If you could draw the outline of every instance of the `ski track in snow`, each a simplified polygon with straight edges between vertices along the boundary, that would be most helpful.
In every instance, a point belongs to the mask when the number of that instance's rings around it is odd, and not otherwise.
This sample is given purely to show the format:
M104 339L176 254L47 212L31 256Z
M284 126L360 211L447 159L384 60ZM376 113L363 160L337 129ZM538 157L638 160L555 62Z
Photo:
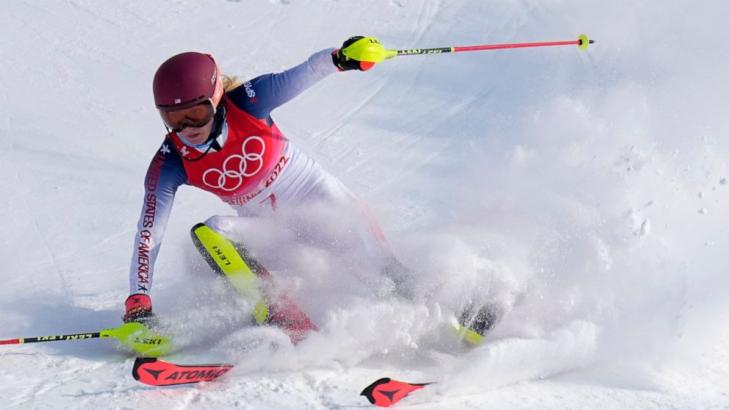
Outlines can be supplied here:
M478 1L379 0L367 3L303 0L125 2L121 4L72 1L9 3L0 17L2 60L0 78L2 209L7 217L0 291L0 339L92 331L118 325L128 286L127 269L147 164L163 135L149 88L157 64L176 52L197 49L215 54L224 72L247 78L291 67L322 48L338 46L350 35L376 35L388 48L409 48L566 39L583 32L598 40L586 54L568 47L404 57L382 63L369 72L334 74L272 114L282 130L368 202L398 254L420 276L416 291L429 298L422 305L383 300L358 289L350 267L330 256L302 251L292 259L306 266L281 272L281 279L316 311L321 332L295 348L276 330L245 327L237 316L251 307L229 299L194 257L187 229L210 215L232 213L213 198L183 187L179 192L155 275L154 306L186 348L170 358L181 363L235 361L238 366L219 382L155 390L131 379L132 357L107 340L0 346L0 394L3 409L99 408L134 409L172 408L311 409L370 408L359 391L378 377L438 383L412 395L399 406L414 409L502 408L517 409L729 408L729 330L725 250L729 244L729 151L727 118L729 49L716 40L729 6L712 0L690 10L682 3L565 3ZM504 314L485 346L466 349L442 326L470 298L497 304Z

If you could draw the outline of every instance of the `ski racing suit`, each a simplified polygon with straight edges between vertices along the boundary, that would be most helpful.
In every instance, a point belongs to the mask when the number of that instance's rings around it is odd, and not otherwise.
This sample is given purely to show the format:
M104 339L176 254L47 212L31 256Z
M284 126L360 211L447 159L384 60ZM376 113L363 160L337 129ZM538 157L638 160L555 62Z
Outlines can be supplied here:
M210 150L206 147L196 147L186 142L183 136L170 131L150 163L145 179L145 194L134 243L134 248L130 272L130 294L150 294L154 268L177 188L184 183L215 194L234 209L239 216L214 216L207 220L206 224L223 235L236 218L263 216L280 208L291 207L314 199L361 209L368 228L359 233L365 247L376 252L389 252L381 232L360 201L338 180L325 171L312 159L303 153L284 136L270 116L272 110L290 100L323 78L338 71L331 58L332 48L313 54L303 63L283 72L259 76L228 92L224 101L225 118L221 133L216 139L221 150Z

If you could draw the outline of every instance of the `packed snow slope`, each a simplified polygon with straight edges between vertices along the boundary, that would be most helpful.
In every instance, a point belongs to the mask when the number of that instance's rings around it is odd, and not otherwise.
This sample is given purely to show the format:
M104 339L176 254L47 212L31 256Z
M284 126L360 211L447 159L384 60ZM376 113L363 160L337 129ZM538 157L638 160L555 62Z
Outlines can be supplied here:
M128 267L147 165L161 141L164 129L152 103L151 80L158 65L172 54L193 49L214 53L224 72L246 78L295 66L317 50L340 45L349 35L373 35L393 49L526 41L569 40L584 32L598 41L587 53L572 47L401 57L383 63L366 73L348 72L331 76L273 113L282 131L368 202L402 261L417 273L418 304L398 301L355 286L354 272L368 267L347 265L333 255L290 242L279 275L322 330L294 348L278 330L248 327L245 303L230 298L221 282L200 264L187 233L192 224L231 210L211 196L191 188L180 189L159 260L152 294L156 310L184 349L170 358L181 362L234 361L239 366L219 383L167 389L149 389L131 379L132 355L103 340L1 347L0 396L3 408L200 408L291 409L360 408L368 404L358 391L378 377L441 382L402 401L402 407L422 409L491 408L726 408L729 404L729 281L726 252L729 247L729 50L722 33L729 7L723 1L501 1L493 0L263 1L186 0L107 2L85 0L5 2L0 18L0 209L5 220L0 249L0 339L98 330L118 325L128 288ZM486 344L473 350L462 347L442 326L466 299L497 306L504 315ZM279 241L275 228L257 227L251 237Z

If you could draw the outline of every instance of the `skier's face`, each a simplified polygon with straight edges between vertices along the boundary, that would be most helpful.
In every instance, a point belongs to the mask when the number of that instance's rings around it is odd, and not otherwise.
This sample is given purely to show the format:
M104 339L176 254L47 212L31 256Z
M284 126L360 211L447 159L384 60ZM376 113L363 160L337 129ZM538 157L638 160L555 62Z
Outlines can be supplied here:
M185 138L186 140L195 145L201 144L205 142L209 136L212 131L213 119L211 118L208 123L200 127L196 127L188 126L182 129L180 132Z
M215 109L211 101L207 101L199 104L181 109L168 111L161 109L160 114L167 127L173 131L178 133L186 130L185 134L188 135L196 134L196 131L212 124L215 113Z

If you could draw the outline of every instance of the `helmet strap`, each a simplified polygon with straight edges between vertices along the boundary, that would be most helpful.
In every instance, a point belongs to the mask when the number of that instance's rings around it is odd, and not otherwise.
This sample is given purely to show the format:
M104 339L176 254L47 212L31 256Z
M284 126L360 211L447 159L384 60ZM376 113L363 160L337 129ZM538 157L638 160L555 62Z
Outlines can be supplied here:
M210 147L214 148L216 151L220 151L222 148L219 144L217 140L222 132L225 118L226 110L224 103L224 97L216 108L216 112L214 117L212 130L210 135L206 141L211 143Z

